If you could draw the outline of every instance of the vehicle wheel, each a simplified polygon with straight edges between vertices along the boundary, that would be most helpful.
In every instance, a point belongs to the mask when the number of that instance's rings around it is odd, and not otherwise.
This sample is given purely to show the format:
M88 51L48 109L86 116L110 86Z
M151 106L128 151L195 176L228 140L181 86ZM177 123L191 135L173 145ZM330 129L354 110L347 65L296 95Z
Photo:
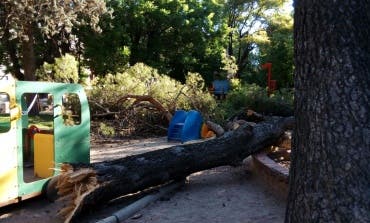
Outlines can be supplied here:
M58 199L59 196L57 192L58 192L57 188L56 188L59 176L56 176L52 178L44 185L43 192L43 193L50 202L53 202Z

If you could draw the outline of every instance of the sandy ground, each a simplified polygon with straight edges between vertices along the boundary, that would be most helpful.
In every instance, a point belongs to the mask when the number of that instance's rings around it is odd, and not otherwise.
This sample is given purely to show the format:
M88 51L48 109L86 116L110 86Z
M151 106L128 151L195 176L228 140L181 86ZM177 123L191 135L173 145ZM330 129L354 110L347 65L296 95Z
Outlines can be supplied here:
M220 167L192 174L188 178L184 186L173 193L153 203L141 210L132 219L127 219L124 223L188 223L198 222L207 223L253 223L283 223L286 203L274 195L262 181L248 170L247 165L237 167ZM41 196L18 204L0 208L0 222L9 223L54 223L63 222L56 215L59 208L56 203L51 203ZM144 140L116 141L92 144L91 157L91 162L95 162L112 159L168 147L176 144L167 142L165 138L153 138ZM126 206L127 201L118 203L108 204L82 216L77 222L95 222Z
M280 223L284 221L284 213L285 203L278 200L256 179L242 168L222 167L204 171L190 175L187 185L167 200L166 199L157 201L141 211L134 217L141 217L137 219L127 219L124 223L171 223L175 222L180 223L200 222L209 223Z

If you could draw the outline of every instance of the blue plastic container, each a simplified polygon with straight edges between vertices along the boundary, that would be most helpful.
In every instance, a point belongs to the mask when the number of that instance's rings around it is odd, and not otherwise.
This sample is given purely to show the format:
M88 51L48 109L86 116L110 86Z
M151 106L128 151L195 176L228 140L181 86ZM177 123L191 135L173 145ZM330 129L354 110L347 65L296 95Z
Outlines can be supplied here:
M230 84L228 80L214 80L212 84L213 84L214 90L214 94L218 95L219 94L227 94L229 90L230 86Z
M183 110L178 110L173 117L169 125L168 130L168 141L179 141L184 142L192 140L196 140L201 138L201 129L203 121L201 114L197 111L192 110L188 112L187 112Z
M181 141L181 135L184 123L187 116L187 112L183 110L177 110L172 118L168 128L168 141Z
M203 121L201 114L197 111L192 110L188 112L185 122L182 129L181 138L181 142L184 142L192 140L196 140L201 138L201 129Z

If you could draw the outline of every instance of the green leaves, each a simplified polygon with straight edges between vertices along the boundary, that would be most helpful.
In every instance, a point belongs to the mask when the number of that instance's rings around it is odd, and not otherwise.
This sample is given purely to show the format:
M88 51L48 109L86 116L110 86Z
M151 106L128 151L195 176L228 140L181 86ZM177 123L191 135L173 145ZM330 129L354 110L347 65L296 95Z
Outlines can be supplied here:
M43 34L49 37L53 36L63 31L67 33L71 33L72 29L75 25L87 24L91 26L96 30L99 30L98 24L100 16L108 12L105 6L105 2L101 0L73 0L55 1L43 0L35 1L13 0L3 0L1 4L8 10L3 11L6 14L4 18L10 29L13 30L17 38L26 38L27 35L24 35L26 24L37 24L37 28L41 30Z
M267 62L272 62L273 66L272 67L273 79L277 80L278 87L293 87L293 19L291 15L287 13L276 13L269 19L268 23L267 34L269 41L265 43L261 43L259 44L261 60L261 64Z
M290 54L289 41L285 41L287 36L284 32L275 32L273 27L278 26L280 30L286 30L289 26L286 22L275 25L270 21L284 22L285 18L274 18L278 9L285 0L213 0L209 1L187 0L72 0L39 1L5 0L0 3L0 7L4 13L1 17L0 35L7 33L6 39L13 39L12 44L3 44L4 61L11 66L35 63L35 67L41 66L45 62L52 63L56 57L69 53L78 58L81 65L89 67L94 75L103 76L109 73L123 72L127 67L140 63L144 63L179 81L184 82L188 73L199 73L208 85L212 82L215 73L225 76L235 76L239 77L255 72L255 66L262 60L271 60L265 55L277 55L276 58L287 58ZM27 51L36 56L35 60L30 60L31 55L22 56L22 45L25 40L35 42L35 52ZM278 55L286 50L285 55ZM30 30L27 33L25 27Z
M239 77L247 73L251 73L251 68L254 62L252 58L254 52L257 48L257 45L269 41L266 34L267 20L283 4L284 0L229 0L226 5L226 9L225 13L228 19L229 32L228 54L235 56L238 67L238 71Z
M67 54L59 58L55 58L55 63L51 64L45 62L41 68L37 70L36 75L39 80L53 82L76 83L79 81L78 70L78 63L72 55L68 54Z
M85 58L91 58L89 65L95 67L93 70L102 75L108 72L114 72L118 70L120 66L110 66L115 64L119 64L124 59L117 55L117 48L127 47L129 52L128 64L133 65L139 62L143 62L157 69L162 73L166 73L178 80L184 81L187 72L197 72L202 74L209 82L214 70L220 70L221 57L221 53L224 52L225 45L226 25L222 25L225 22L222 16L223 5L217 2L192 0L182 1L166 1L154 0L150 1L138 0L118 1L120 0L110 0L106 3L114 10L113 18L105 20L114 27L112 28L102 24L103 34L99 36L87 35L81 39L85 44ZM105 58L109 58L112 63L102 63ZM104 52L109 51L109 56ZM121 63L124 67L125 63Z
M13 40L16 44L7 45L6 53L9 57L7 64L12 67L19 78L21 71L21 64L24 71L24 78L28 80L35 80L35 69L45 61L51 61L55 56L59 56L64 53L73 51L72 47L68 47L76 43L76 36L72 35L73 30L78 29L80 25L89 25L96 31L100 31L99 23L101 15L109 13L103 0L55 0L51 1L47 0L30 1L20 0L4 0L0 2L1 13L0 18L1 23L0 30L0 37L4 43ZM54 52L44 51L36 51L44 46L44 45L50 45L44 48ZM37 63L40 59L41 63Z
M204 79L198 73L188 73L186 76L186 83L182 84L166 75L160 74L157 70L142 63L137 63L137 64L129 68L122 72L114 74L109 74L100 80L90 93L89 98L93 101L99 101L99 104L111 111L119 110L130 108L133 102L132 100L128 100L121 104L117 104L118 99L126 95L147 95L152 97L159 101L168 111L173 112L177 109L196 109L200 111L205 115L212 113L216 106L216 102L205 87ZM93 109L92 113L94 113L97 108L91 103Z

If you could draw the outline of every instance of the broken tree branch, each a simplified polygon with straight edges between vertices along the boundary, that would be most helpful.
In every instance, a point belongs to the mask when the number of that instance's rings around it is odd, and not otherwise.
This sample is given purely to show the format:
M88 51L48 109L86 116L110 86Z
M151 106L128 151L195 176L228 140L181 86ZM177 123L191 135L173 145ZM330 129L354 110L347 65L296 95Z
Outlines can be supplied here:
M133 105L140 103L138 102L146 101L150 103L161 112L165 115L166 119L170 122L172 118L172 114L158 101L151 96L149 95L134 95L128 94L118 99L116 103L121 103L132 98L135 99Z

